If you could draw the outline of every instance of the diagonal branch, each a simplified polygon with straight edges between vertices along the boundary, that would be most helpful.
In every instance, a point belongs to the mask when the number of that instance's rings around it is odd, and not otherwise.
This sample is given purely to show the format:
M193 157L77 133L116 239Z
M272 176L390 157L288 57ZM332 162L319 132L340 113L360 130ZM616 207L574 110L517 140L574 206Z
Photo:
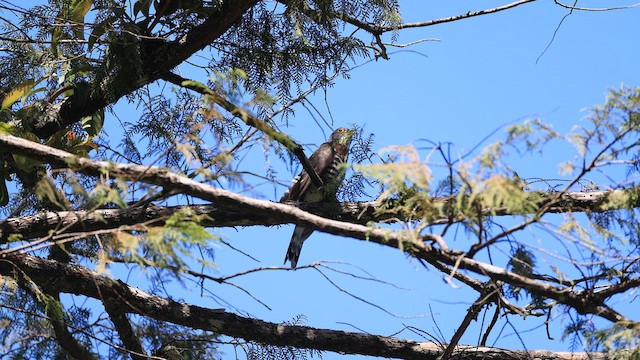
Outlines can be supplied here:
M480 296L469 308L461 324L457 329L450 342L443 353L442 360L447 360L450 358L464 333L466 332L472 320L477 320L477 317L483 307L490 302L496 302L498 298L495 294L500 290L493 288L488 288L487 291L483 291Z
M442 352L442 347L430 342L419 342L398 338L334 330L278 324L240 316L220 309L209 309L160 297L130 286L123 282L100 275L81 266L76 266L22 254L10 254L0 260L0 274L10 276L18 272L23 273L39 284L56 282L59 291L101 300L110 299L118 299L117 306L119 312L136 314L193 328L210 331L236 338L279 346L289 346L364 355L410 359L438 359ZM461 358L472 357L477 360L497 358L505 354L505 350L493 348L484 348L468 346L458 346L454 352L454 357ZM559 359L569 354L527 350L523 351L506 351L507 355L517 358ZM597 359L605 359L605 353L573 353L571 358L576 360Z
M397 25L381 27L377 30L385 32L410 28L426 27L444 23L452 22L473 17L495 13L510 9L524 4L536 1L537 0L520 0L505 5L493 8L476 11L470 11L466 13L450 17L431 20L422 22L406 23Z
M142 74L137 78L132 78L123 85L113 89L113 93L108 96L102 92L75 91L74 95L57 105L48 104L39 117L33 120L33 132L41 138L45 138L86 116L90 115L99 109L116 102L122 97L142 87L159 79L162 74L176 67L197 52L203 49L221 36L239 20L245 12L259 2L259 0L224 0L217 13L211 15L206 20L189 31L181 38L169 42L153 38L147 38L141 37L138 45L142 58ZM111 79L128 75L118 71L103 83L110 83ZM75 85L87 87L86 82ZM92 94L87 98L88 93Z
M114 298L102 299L106 311L117 332L120 339L125 348L129 351L132 360L144 360L148 359L142 345L140 338L136 335L126 314L117 303L118 301L122 301L122 299Z
M640 287L640 277L634 277L632 278L627 278L617 283L606 286L603 290L596 292L595 296L603 300L618 294L620 294L632 289Z
M514 2L493 8L476 11L470 11L464 14L421 22L406 23L389 26L382 26L362 21L342 12L337 11L329 14L322 14L310 8L301 6L299 10L312 19L319 22L322 17L330 16L334 18L339 19L358 28L362 29L377 37L386 32L399 30L407 28L411 28L426 27L461 20L468 18L495 13L510 9L537 0L519 0ZM277 0L283 4L288 5L292 2L289 0Z
M243 109L227 100L220 95L203 84L190 80L171 72L167 72L162 75L163 79L178 86L186 88L211 98L217 104L237 118L243 121L244 123L261 131L274 140L284 146L297 157L306 172L315 186L320 187L324 185L322 179L320 178L304 153L302 146L283 133L278 131L266 122L253 116Z
M154 184L191 196L212 202L219 206L226 206L249 215L261 213L311 227L323 232L374 242L387 246L401 249L407 253L432 264L443 263L461 269L468 270L496 281L500 281L529 290L531 293L555 300L574 309L581 314L594 314L613 322L625 321L631 323L627 318L604 304L602 300L574 290L571 286L558 286L517 274L497 266L470 258L460 251L436 248L417 239L405 232L371 227L329 219L314 215L289 205L254 199L236 193L200 183L162 168L130 164L121 164L78 157L67 152L10 135L0 135L0 144L10 151L20 152L24 156L42 161L59 168L68 168L88 175L101 176L107 173L112 177ZM422 237L426 241L440 240L437 235L427 234Z

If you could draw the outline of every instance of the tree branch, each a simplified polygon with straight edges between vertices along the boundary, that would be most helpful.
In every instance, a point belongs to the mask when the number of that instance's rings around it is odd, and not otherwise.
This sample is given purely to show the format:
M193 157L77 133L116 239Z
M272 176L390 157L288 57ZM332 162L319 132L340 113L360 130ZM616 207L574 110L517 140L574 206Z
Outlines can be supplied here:
M199 215L206 215L210 218L201 220L201 225L208 227L261 226L283 225L292 222L288 219L262 212L248 213L245 209L239 210L229 207L210 204L206 205L176 206L142 206L123 209L103 209L53 212L49 211L21 217L8 218L0 222L0 243L6 243L10 235L20 235L20 241L43 237L52 229L62 229L66 232L92 231L100 229L113 229L145 222L151 224L163 225L165 219L182 209L187 208ZM592 213L640 207L640 186L630 189L584 192L572 192L564 194L560 199L560 203L549 207L546 213L579 212ZM408 217L400 211L394 213L388 212L380 213L375 211L381 205L377 202L345 202L341 203L304 203L292 204L303 210L322 217L338 219L344 222L366 225L371 222L378 222L392 223ZM484 216L509 216L514 214L503 208L488 208L483 211ZM537 193L540 206L544 206L551 201L557 202L552 193ZM428 221L432 225L445 224L462 220L443 217ZM435 207L444 202L450 201L451 197L443 197L432 200ZM615 207L615 202L609 203L609 199L629 199Z
M122 301L126 301L126 299L114 298L107 298L102 300L107 313L116 330L121 341L124 346L130 353L132 360L147 360L148 358L144 349L141 341L134 331L128 318L126 313L122 311L120 306L117 305Z
M520 0L499 7L475 11L470 11L466 13L450 17L431 20L422 22L406 23L393 26L381 27L378 30L385 32L410 28L426 27L449 22L452 22L468 18L484 15L498 12L510 9L537 0Z
M101 300L110 299L120 299L116 304L120 312L137 314L159 320L203 330L211 331L232 337L278 346L290 346L345 353L408 359L436 359L442 354L442 348L430 342L418 342L397 338L335 330L319 329L303 326L288 326L239 316L220 309L209 309L160 297L130 286L121 281L111 279L93 272L81 266L76 266L22 254L9 254L0 259L0 274L13 277L17 273L23 273L38 284L55 282L57 289L61 292L85 296ZM512 351L493 348L483 348L467 346L458 346L452 358L494 359L501 356L512 356L516 358L561 359L605 359L605 353L553 353L546 351Z
M442 360L449 360L461 338L468 328L472 320L477 320L477 317L482 308L489 302L497 302L498 298L497 293L500 290L488 288L487 290L480 294L480 296L469 308L461 324L457 329L450 342L443 353Z
M374 242L387 246L401 249L411 255L431 263L442 263L452 266L456 269L466 269L479 275L527 289L532 293L555 300L574 309L581 314L594 314L613 322L625 321L631 324L631 321L606 305L602 301L586 293L574 291L571 286L558 286L517 274L497 266L470 258L460 251L436 248L417 239L412 235L405 232L371 227L329 219L314 215L289 205L254 199L236 193L200 183L158 167L129 164L120 164L78 157L64 151L9 135L0 135L0 144L10 151L20 152L22 155L48 163L54 167L67 168L89 175L101 176L107 173L112 177L144 182L162 186L180 193L212 202L219 206L227 206L248 215L260 213L311 227L323 232ZM438 236L425 234L423 240L437 240Z
M555 3L560 6L571 10L587 11L594 12L608 11L626 9L634 8L640 6L640 3L638 3L626 6L621 6L601 8L578 7L574 5L567 5L557 0L554 0Z
M47 320L51 326L56 340L62 349L74 358L90 360L97 359L97 357L76 339L72 335L68 328L64 317L62 304L60 301L60 291L51 285L55 283L53 279L46 283L36 283L40 288L34 287L33 278L27 273L14 268L4 275L12 276L21 287L27 291L40 306L45 314Z
M421 22L406 23L389 26L385 26L364 22L341 12L333 12L329 14L321 14L310 8L303 6L297 9L313 20L320 23L319 19L323 16L329 16L343 21L367 32L373 35L379 47L376 57L381 57L388 60L388 56L386 52L385 45L382 43L381 34L392 31L397 31L402 29L428 27L444 23L452 22L483 15L504 11L537 0L520 0L505 5L493 8L476 11L470 11L464 14ZM290 0L278 0L281 4L290 5ZM560 5L557 0L553 0ZM635 7L636 5L630 6Z
M494 13L510 9L537 0L520 0L499 7L470 12L450 17L437 19L421 22L407 23L389 26L382 26L375 24L367 23L341 12L334 12L330 14L321 14L314 10L309 8L299 8L298 10L302 12L309 17L317 21L323 16L329 16L338 19L364 30L377 37L386 32L399 30L407 28L411 28L426 27L444 23L456 21L477 16ZM278 0L281 4L289 5L290 1L286 0Z
M259 0L227 0L222 2L218 12L210 16L179 39L169 42L154 38L148 38L140 37L139 49L144 49L141 53L143 74L138 78L130 79L125 85L113 90L115 93L107 97L104 93L91 92L90 98L86 97L89 92L75 91L73 95L61 103L56 105L48 104L37 119L33 120L33 132L41 138L45 138L103 107L116 102L122 97L142 87L159 79L160 75L174 68L221 36L239 20L245 12L259 2ZM112 78L125 75L118 72ZM85 82L76 86L88 86ZM109 83L108 78L104 83Z

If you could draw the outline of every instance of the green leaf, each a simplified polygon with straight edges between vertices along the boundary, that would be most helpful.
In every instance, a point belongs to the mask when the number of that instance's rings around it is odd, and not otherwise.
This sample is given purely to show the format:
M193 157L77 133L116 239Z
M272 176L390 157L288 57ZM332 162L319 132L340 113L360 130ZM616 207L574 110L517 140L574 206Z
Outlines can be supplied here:
M34 87L36 83L32 80L28 80L23 84L11 90L5 97L2 101L1 105L0 110L4 110L8 108L26 94Z
M16 153L11 153L12 156L16 165L17 165L19 169L27 173L34 173L36 169L41 163L40 161L34 160L30 158ZM40 142L39 138L34 134L30 132L21 132L19 136L30 141L38 143Z
M27 157L16 154L12 154L12 156L18 168L28 173L30 173L34 171L36 167L41 164L40 162Z
M84 18L86 14L90 9L93 4L92 0L73 0L68 7L63 6L57 16L58 19L67 20L73 22L72 30L75 36L80 39L84 39ZM58 45L59 41L62 37L63 31L63 26L54 26L52 31L51 44L51 50L54 56L58 57Z
M57 26L53 29L52 33L51 42L51 51L54 57L58 57L58 43L61 37L62 32L61 27Z
M14 133L14 127L11 125L5 122L0 122L0 134L9 135L13 135Z
M84 117L82 120L82 125L83 129L87 132L90 137L93 137L98 135L102 128L104 123L104 109L100 109L90 116Z
M2 102L2 105L0 111L8 108L12 105L19 100L24 101L30 96L38 92L46 91L47 89L44 87L34 89L34 87L52 75L48 74L35 81L33 80L28 80L21 85L11 90L5 97Z
M93 4L92 0L74 0L70 7L70 12L69 19L74 22L72 28L75 36L80 39L84 39L84 26L78 25L84 23L84 18L87 13L90 9Z
M76 0L71 4L70 11L70 17L69 15L70 20L80 23L84 22L84 18L87 13L90 9L93 4L92 0Z
M35 190L36 197L41 201L43 200L47 200L58 207L60 209L66 209L66 207L60 200L58 196L58 191L52 181L52 180L47 177L43 177L41 180L36 183Z

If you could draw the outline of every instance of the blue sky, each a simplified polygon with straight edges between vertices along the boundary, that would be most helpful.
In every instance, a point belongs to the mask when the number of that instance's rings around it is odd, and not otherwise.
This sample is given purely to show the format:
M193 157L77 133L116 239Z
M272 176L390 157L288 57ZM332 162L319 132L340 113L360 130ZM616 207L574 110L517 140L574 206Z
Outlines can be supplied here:
M622 83L637 87L640 79L637 66L639 52L636 40L638 9L603 12L575 12L566 18L549 44L567 10L548 2L537 2L503 12L431 27L400 31L398 44L436 37L440 42L426 42L404 49L389 48L391 60L373 61L352 71L350 80L338 79L327 94L327 106L322 93L317 93L312 103L319 109L330 108L336 127L357 123L375 134L375 150L396 144L424 145L423 139L439 142L453 142L460 153L472 148L493 131L506 123L519 122L529 118L540 118L564 134L576 124L584 124L585 109L603 103L609 88L619 88ZM308 326L390 335L408 326L414 326L437 336L436 323L448 342L476 295L463 287L457 289L443 282L443 275L434 270L425 270L398 250L316 232L304 245L300 265L320 260L335 260L361 267L376 277L407 289L406 290L332 274L332 279L356 295L383 307L390 312L407 318L395 317L340 292L314 270L253 274L237 281L273 308L269 312L235 290L223 287L213 290L220 296L233 296L233 303L254 315L276 323L305 313ZM223 232L233 244L257 256L262 262L260 266L281 265L293 226L254 228ZM404 20L408 22L434 19L503 4L495 1L405 1L400 3ZM559 341L567 321L553 321L548 329L555 340L547 340L544 319L529 318L525 322L512 317L512 325L518 329L527 349L569 350L570 341ZM559 145L539 157L521 158L513 153L510 164L523 177L559 177L557 164L576 156L571 146ZM299 107L288 131L300 142L317 145L324 141L312 117L305 109ZM228 274L245 269L247 260L222 247L216 255L220 273ZM524 347L508 323L503 331L495 330L488 344L518 350ZM478 319L460 342L474 345L481 336ZM419 336L405 330L397 336L420 340ZM346 357L327 352L322 358L365 358L360 356ZM356 268L337 263L337 268L359 272ZM264 189L264 198L275 200L270 189ZM499 131L489 142L502 137L504 133ZM580 6L603 6L593 1ZM465 241L460 235L455 242Z
M639 86L637 25L640 8L606 12L575 11L557 28L568 11L548 1L540 1L502 12L425 28L402 30L397 42L401 44L428 38L440 39L401 49L389 47L390 61L358 59L349 79L338 78L326 95L318 91L311 100L327 120L333 116L334 128L356 124L375 134L374 151L392 145L424 146L426 139L435 142L452 142L459 153L472 149L488 135L505 124L540 117L560 132L566 132L586 116L584 109L604 102L608 88L617 88L622 84ZM426 270L397 249L315 232L304 245L299 266L325 259L330 267L363 275L368 274L396 286L353 278L324 270L337 285L386 311L344 294L313 269L294 271L267 271L239 277L236 282L269 306L269 310L232 286L208 283L207 287L217 296L234 305L240 313L275 322L289 321L300 314L306 315L305 325L321 328L339 329L426 340L403 328L411 325L448 342L476 296L474 292L445 283L442 274L432 269ZM260 260L256 263L222 245L215 255L219 274L227 275L258 266L281 266L294 225L267 227L212 229L213 233ZM512 324L493 332L488 344L513 350L524 347L512 328L517 328L528 349L568 350L570 342L559 341L566 321L554 320L548 328L555 340L547 340L544 319L528 318L525 322L512 317ZM401 11L405 22L421 21L450 16L505 4L497 1L424 1L401 1ZM523 177L559 177L557 164L576 156L571 146L556 145L539 157L510 155L510 164ZM309 144L309 152L326 140L308 110L298 107L287 131L300 143ZM209 297L202 297L195 283L186 291L178 285L173 286L175 296L191 303L214 308L227 306L218 304ZM285 189L264 185L249 195L276 201ZM483 313L461 340L463 344L477 344ZM284 184L293 176L276 158L272 160ZM249 163L259 173L265 167L260 153L253 155ZM324 353L323 359L360 359L365 357ZM123 120L140 115L128 106L122 106L127 112L118 113ZM112 117L106 130L114 137L120 130ZM144 275L128 274L127 280L135 284L144 280ZM465 237L461 233L452 245L466 248ZM502 138L504 132L498 132L483 144ZM584 1L581 6L604 6L594 1ZM544 243L544 236L527 231L526 236L538 237ZM233 356L233 349L227 346L225 359ZM638 320L640 312L626 314ZM332 131L324 126L324 135ZM631 1L616 1L620 5Z

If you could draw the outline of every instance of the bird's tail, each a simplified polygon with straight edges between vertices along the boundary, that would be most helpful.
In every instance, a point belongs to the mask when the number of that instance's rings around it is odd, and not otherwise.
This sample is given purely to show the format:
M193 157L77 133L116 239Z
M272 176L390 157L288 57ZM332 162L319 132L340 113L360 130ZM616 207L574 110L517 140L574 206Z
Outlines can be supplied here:
M305 240L313 233L314 229L307 228L297 225L296 226L293 233L291 239L285 258L284 263L290 260L291 264L291 268L296 268L297 264L300 254L302 246Z

